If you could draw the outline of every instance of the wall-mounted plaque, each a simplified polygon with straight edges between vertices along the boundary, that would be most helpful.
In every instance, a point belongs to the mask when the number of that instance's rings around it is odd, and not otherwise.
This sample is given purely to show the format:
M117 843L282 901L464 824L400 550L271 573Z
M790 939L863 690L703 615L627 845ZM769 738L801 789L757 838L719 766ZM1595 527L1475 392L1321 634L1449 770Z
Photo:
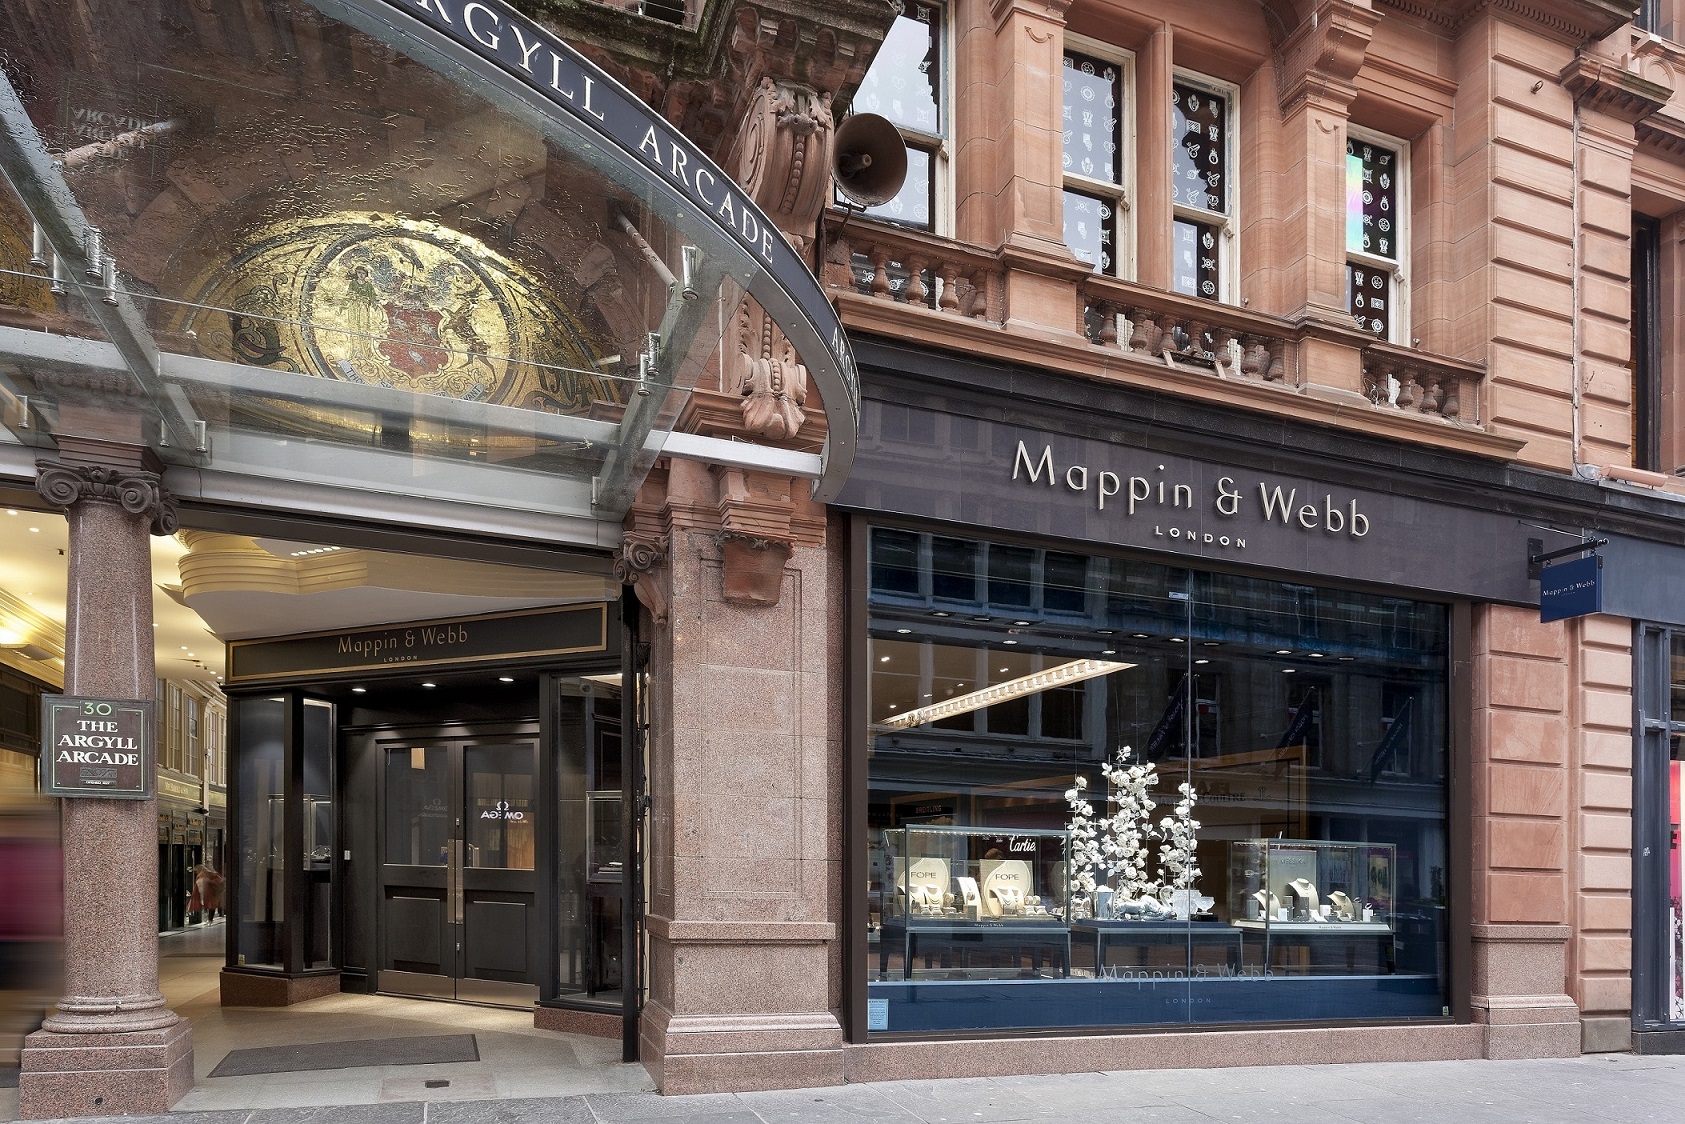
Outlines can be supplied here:
M121 799L146 799L153 796L155 780L154 709L152 700L119 700L47 694L43 696L41 787L43 795L65 797L95 797Z

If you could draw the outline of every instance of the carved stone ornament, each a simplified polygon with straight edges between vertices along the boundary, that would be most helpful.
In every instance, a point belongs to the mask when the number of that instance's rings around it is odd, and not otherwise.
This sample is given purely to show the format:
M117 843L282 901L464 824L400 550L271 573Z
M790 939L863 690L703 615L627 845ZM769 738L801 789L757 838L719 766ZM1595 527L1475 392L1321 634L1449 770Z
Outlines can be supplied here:
M784 566L792 551L791 543L734 531L727 530L719 533L715 540L722 557L723 596L728 602L764 606L778 605L782 590Z
M639 537L628 534L624 539L614 559L614 572L616 579L623 585L631 586L640 603L644 605L657 625L666 625L669 613L669 601L654 575L655 569L666 561L670 542L669 536L664 534L654 538Z
M784 440L794 436L805 420L804 407L808 391L808 372L788 339L759 305L745 299L739 310L739 360L738 391L741 397L740 408L745 428L750 432L775 440Z
M69 466L52 462L38 462L37 491L49 504L66 509L83 502L116 504L131 515L148 517L151 522L151 534L162 536L174 534L179 525L176 499L162 486L159 474L139 469L125 469L102 466Z
M831 156L834 134L830 95L793 82L776 82L767 77L761 81L738 138L732 168L736 179L799 249L805 249L818 216L828 199L831 183Z

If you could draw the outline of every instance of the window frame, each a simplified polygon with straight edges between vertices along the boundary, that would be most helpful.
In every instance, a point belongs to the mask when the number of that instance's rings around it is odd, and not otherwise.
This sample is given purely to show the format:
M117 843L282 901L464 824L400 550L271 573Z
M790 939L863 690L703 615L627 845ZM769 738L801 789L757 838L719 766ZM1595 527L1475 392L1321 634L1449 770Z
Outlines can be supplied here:
M1116 65L1120 68L1119 80L1117 178L1114 183L1063 169L1064 142L1061 128L1061 217L1065 192L1073 192L1113 202L1116 227L1111 271L1105 271L1097 264L1093 267L1097 274L1129 280L1136 276L1136 244L1134 215L1135 183L1137 169L1138 101L1134 52L1079 34L1066 32L1061 51L1061 123L1064 105L1062 77L1066 55L1076 53Z
M1395 174L1397 205L1395 213L1397 255L1392 259L1345 247L1344 225L1349 221L1349 213L1342 207L1342 232L1343 260L1348 268L1347 279L1349 285L1349 265L1356 264L1375 270L1385 270L1389 279L1387 292L1391 313L1387 335L1381 336L1360 327L1367 334L1390 343L1407 344L1412 340L1409 264L1413 223L1412 219L1410 143L1402 138L1347 122L1347 141L1372 144L1392 152L1395 157ZM1345 302L1349 316L1350 296L1348 291Z
M861 214L873 220L922 231L938 237L951 237L953 227L952 150L954 80L953 47L954 12L951 0L904 0L897 4L897 19L902 18L908 4L920 4L935 9L938 44L937 108L939 133L927 133L882 115L894 125L908 150L926 152L931 162L930 181L930 222L923 224L877 212L875 207L858 208ZM833 197L838 204L851 208L855 207L833 187ZM851 98L850 115L859 110L853 101L859 94L858 87Z
M1177 66L1172 73L1172 94L1176 85L1190 86L1225 99L1227 106L1227 134L1223 141L1223 158L1226 171L1226 211L1221 213L1188 206L1175 201L1175 191L1172 185L1172 223L1183 221L1215 226L1219 229L1218 292L1214 298L1191 296L1196 300L1211 300L1223 304L1239 304L1239 291L1241 239L1239 225L1241 210L1238 133L1240 118L1240 89L1238 85ZM1180 141L1174 134L1175 107L1173 102L1162 107L1172 123L1171 147L1165 154L1172 182ZM1171 291L1176 292L1173 277Z

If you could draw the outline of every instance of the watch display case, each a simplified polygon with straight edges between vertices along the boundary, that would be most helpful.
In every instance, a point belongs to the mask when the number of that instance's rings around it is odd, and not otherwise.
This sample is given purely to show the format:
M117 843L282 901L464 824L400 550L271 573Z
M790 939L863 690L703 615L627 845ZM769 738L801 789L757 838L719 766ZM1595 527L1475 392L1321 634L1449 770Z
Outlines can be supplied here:
M1394 875L1397 854L1394 844L1283 839L1238 840L1230 844L1228 921L1240 929L1361 933L1392 933L1394 920Z

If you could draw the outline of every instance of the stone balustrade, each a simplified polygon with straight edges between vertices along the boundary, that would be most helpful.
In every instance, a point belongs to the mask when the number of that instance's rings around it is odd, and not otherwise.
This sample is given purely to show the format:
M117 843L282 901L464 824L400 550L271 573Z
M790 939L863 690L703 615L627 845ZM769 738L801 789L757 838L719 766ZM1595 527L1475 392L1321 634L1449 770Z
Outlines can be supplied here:
M901 304L921 306L936 312L997 324L1004 320L1004 270L994 256L929 234L851 216L847 221L834 212L826 217L824 283L828 288L853 290L864 296Z
M1079 331L1095 345L1169 365L1203 369L1225 377L1282 383L1289 373L1295 329L1291 322L1226 305L1220 305L1097 275L1083 280L1078 287Z
M1465 424L1478 424L1478 389L1486 374L1484 367L1440 357L1430 357L1404 347L1378 342L1363 348L1362 367L1365 394L1377 408L1419 413Z

